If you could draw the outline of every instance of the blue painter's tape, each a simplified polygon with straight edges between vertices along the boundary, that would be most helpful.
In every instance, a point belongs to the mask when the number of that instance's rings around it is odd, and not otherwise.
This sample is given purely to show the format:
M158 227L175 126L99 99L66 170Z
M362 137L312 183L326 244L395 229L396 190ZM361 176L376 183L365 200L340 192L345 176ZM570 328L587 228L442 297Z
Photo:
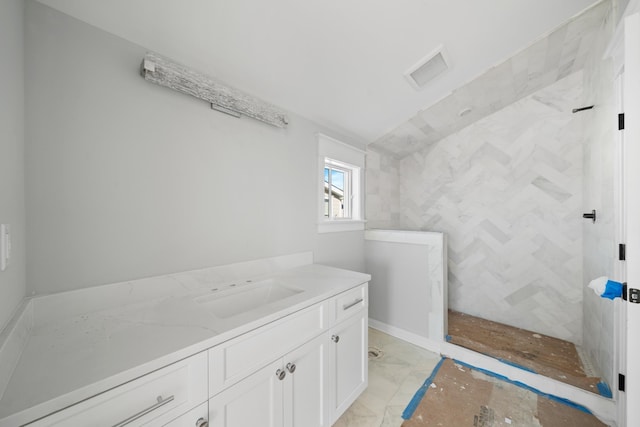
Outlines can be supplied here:
M607 298L613 300L613 299L621 297L623 292L623 287L622 283L617 282L609 280L608 279L605 290L600 297Z
M597 385L598 390L600 394L601 395L608 398L612 398L613 397L612 392L610 388L607 383L600 381Z
M414 395L412 399L409 403L405 409L402 414L402 418L406 420L410 419L428 389L432 383L436 375L439 370L445 359L446 358L441 358L429 377L425 381L423 385L418 390Z
M501 362L506 364L517 368L525 371L537 374L538 373L534 370L530 368L518 364L506 359L499 358L498 360Z
M546 393L518 381L514 381L502 375L480 368L473 366L457 360L453 361L460 365L483 373L487 375L501 380L515 385L537 394L537 395L545 397L549 399L566 405L575 409L579 410L588 414L592 414L588 408L573 402L567 399Z
M450 342L452 338L451 337L450 335L446 335L445 338L446 342Z

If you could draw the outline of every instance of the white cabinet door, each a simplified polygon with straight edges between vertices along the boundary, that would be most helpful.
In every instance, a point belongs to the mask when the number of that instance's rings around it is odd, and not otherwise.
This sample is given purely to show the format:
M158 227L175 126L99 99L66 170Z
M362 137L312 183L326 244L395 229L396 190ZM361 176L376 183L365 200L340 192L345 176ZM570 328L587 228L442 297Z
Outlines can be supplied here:
M284 381L279 378L276 372L282 369L282 358L256 372L247 378L210 399L209 404L209 426L214 427L251 427L255 426L268 427L283 427L283 387Z
M325 332L292 350L290 344L307 337L288 327L300 324L305 317L299 316L291 323L286 321L276 325L286 327L283 331L273 326L265 332L260 329L241 340L231 342L223 348L224 352L213 349L209 351L210 393L216 393L209 401L209 426L214 427L330 427L367 387L368 377L366 287L362 287L346 292L333 302L335 306L335 321L341 321L328 332L325 327L326 304L304 311L312 314L311 321ZM248 369L263 361L267 357L285 354L267 366L248 375L254 368ZM287 338L285 344L274 339L264 339L266 333L271 337ZM241 355L242 363L233 354ZM346 313L338 315L338 308ZM236 380L234 385L225 385Z
M363 310L362 314L340 323L333 328L331 338L333 346L334 362L334 384L333 389L334 393L333 422L335 422L366 388L368 383L368 364L367 351L368 345L367 326L368 322L367 312Z
M324 334L293 351L283 358L283 363L287 372L287 377L284 383L285 427L330 427L329 413L330 409L328 402L329 395L327 386L328 354L329 342Z
M163 426L165 427L198 427L199 423L201 426L208 418L208 403L206 402L179 417L168 423Z

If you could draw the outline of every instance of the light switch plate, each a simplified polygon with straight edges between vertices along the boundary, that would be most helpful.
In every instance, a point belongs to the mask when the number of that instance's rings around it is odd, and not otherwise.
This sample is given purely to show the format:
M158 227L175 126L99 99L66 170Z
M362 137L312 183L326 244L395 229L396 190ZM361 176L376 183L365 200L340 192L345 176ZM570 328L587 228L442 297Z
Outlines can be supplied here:
M11 249L10 228L9 224L0 224L0 271L5 271L9 264L10 257L11 253Z

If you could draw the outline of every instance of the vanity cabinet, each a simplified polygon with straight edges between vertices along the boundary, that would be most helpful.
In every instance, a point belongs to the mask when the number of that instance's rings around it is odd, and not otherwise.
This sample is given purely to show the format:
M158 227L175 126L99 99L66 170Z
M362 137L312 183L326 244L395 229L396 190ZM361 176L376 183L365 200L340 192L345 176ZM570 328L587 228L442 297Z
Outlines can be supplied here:
M164 427L207 427L208 425L207 421L208 417L208 402L204 402L204 403L200 405L163 426Z
M208 349L99 394L31 423L28 427L61 426L103 426L236 427L330 427L367 386L367 328L368 284L365 283L276 320L256 325L254 329L226 340Z
M328 390L325 385L328 371L329 342L326 335L322 335L297 349L285 357L283 362L287 373L285 380L285 426L290 427L322 427L330 425L330 410ZM293 366L294 372L290 373Z
M283 383L275 373L282 368L282 361L278 360L262 368L242 381L227 389L209 400L209 426L213 427L250 426L279 427L283 425Z
M332 330L331 338L330 359L333 365L331 370L332 374L332 397L331 401L332 407L332 423L336 421L367 387L368 383L368 338L367 329L368 321L366 313L361 310L359 314L335 326Z
M203 403L207 401L207 383L206 379L207 363L206 353L202 352L112 389L34 422L28 427L58 426L71 427L102 426L132 427L145 425L162 426L168 423L173 426L195 426L198 418L182 418L180 422L176 418Z
M209 426L214 427L245 427L249 426L288 427L298 426L311 427L320 427L329 426L328 408L325 383L328 347L327 337L323 335L305 344L256 372L213 398L209 402Z
M215 395L209 400L209 422L211 427L243 427L257 425L295 427L328 427L334 423L367 386L367 301L367 284L363 284L304 310L209 350L210 382L210 393ZM278 358L264 367L277 354ZM299 347L289 351L294 344Z

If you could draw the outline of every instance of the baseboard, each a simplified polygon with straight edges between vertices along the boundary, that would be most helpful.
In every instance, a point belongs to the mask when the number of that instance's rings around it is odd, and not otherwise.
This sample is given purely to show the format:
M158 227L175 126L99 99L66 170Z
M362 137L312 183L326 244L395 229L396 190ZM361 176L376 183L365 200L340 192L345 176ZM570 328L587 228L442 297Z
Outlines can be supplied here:
M23 350L27 343L33 327L33 308L32 299L25 297L19 304L14 314L5 327L0 333L0 397L1 399L12 375L14 370L18 363Z
M443 342L439 342L419 335L394 326L389 325L371 318L369 318L369 327L380 331L430 351L440 354L441 352Z

